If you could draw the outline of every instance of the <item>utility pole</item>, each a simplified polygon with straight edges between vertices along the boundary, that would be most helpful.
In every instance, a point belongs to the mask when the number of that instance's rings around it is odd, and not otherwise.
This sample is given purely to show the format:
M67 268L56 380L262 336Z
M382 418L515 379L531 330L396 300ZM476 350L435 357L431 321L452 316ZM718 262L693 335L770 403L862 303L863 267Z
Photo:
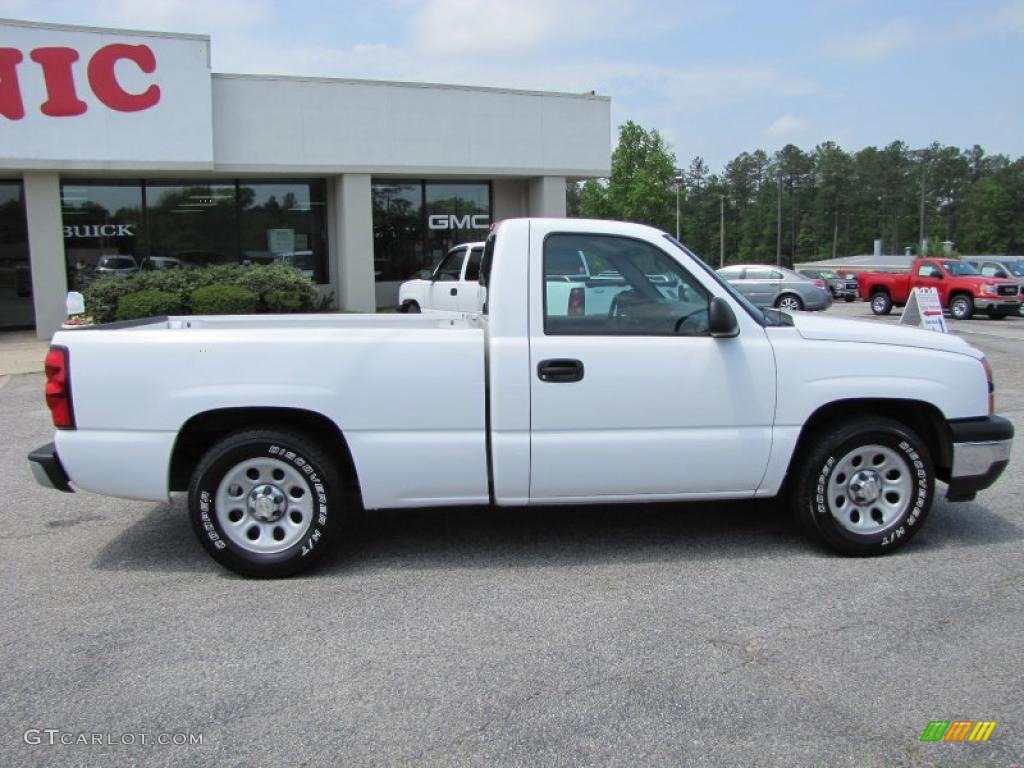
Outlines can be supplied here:
M724 258L725 244L724 239L725 235L724 204L725 196L721 194L720 199L720 268L724 266Z
M675 169L675 175L673 180L676 190L676 239L677 241L681 240L680 221L680 200L681 188L685 180L685 177L681 169Z
M781 252L782 230L782 176L780 169L778 177L777 208L777 232L776 265L781 267Z
M838 226L838 209L834 213L834 227L832 249L832 259L834 260L837 255L837 248Z

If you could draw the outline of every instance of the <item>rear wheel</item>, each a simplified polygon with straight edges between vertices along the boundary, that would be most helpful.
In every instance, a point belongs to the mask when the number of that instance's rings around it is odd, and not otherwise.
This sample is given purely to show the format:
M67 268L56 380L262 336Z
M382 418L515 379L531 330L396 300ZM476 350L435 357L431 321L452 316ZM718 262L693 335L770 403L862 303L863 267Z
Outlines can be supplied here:
M799 297L791 294L785 294L777 299L775 306L780 310L789 311L801 311L803 308L803 303Z
M892 309L893 305L890 295L886 292L882 291L878 291L873 294L870 301L871 309L874 314L880 316L890 314Z
M997 320L1002 320L1006 318L1009 313L1002 311L992 310L988 310L987 314L990 319Z
M793 495L794 514L803 529L835 552L852 555L874 555L887 554L905 545L921 526L931 506L934 489L934 471L927 447L917 434L899 422L883 417L858 417L843 422L819 435L801 457Z
M951 298L949 306L950 313L952 317L958 320L967 320L972 317L974 311L972 298L963 294L958 294Z
M204 548L218 563L241 575L259 577L285 577L307 570L323 553L344 519L343 486L337 467L316 443L299 433L266 429L237 432L215 443L203 457L193 475L189 490L189 513L194 530Z

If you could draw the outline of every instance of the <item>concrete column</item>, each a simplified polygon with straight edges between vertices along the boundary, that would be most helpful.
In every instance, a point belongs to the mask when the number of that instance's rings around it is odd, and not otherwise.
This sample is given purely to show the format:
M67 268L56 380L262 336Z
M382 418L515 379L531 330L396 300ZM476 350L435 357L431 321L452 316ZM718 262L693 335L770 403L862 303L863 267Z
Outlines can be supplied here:
M566 214L566 178L562 176L546 176L529 179L528 196L529 216L534 217L549 217L564 218Z
M63 237L59 175L54 172L25 172L23 176L33 295L37 334L40 339L48 339L59 328L66 316L67 276Z
M528 216L527 197L527 185L524 179L505 179L497 178L492 183L491 217L492 223L507 219Z
M372 216L371 176L367 174L345 174L335 178L333 186L333 235L335 245L332 249L332 273L335 286L338 309L371 313L376 311L373 251L374 246Z

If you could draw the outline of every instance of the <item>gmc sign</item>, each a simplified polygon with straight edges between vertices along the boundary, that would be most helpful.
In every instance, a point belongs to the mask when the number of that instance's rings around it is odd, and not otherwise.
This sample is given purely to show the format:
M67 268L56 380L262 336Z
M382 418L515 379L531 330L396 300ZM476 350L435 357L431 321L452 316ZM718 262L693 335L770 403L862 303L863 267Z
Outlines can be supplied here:
M132 45L117 43L101 47L90 57L87 68L88 84L96 98L108 108L121 112L136 112L150 108L160 102L160 87L153 83L139 93L128 92L119 82L115 67L121 61L132 62L142 73L151 74L155 72L157 64L153 50L146 44ZM79 52L73 48L62 46L34 48L28 57L40 67L44 80L47 98L39 107L41 114L53 117L79 116L87 111L88 105L78 98L74 72L72 66L80 57ZM16 48L0 47L0 115L10 120L21 120L26 116L19 80L18 67L24 60L24 54Z

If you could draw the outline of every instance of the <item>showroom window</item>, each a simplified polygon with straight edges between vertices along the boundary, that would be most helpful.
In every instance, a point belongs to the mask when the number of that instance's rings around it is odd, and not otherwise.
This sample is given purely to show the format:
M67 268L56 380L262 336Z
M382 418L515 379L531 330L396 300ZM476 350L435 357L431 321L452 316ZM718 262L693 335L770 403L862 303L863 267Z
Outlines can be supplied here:
M255 263L267 263L278 261L297 267L318 283L327 283L326 195L324 182L250 182L246 181L238 187L238 202L240 214L241 252L243 260Z
M460 243L485 240L490 226L491 188L489 182L379 181L373 183L374 248L375 274L378 282L407 280L423 269L433 270L451 248Z
M29 328L34 325L34 315L26 219L22 182L15 180L0 180L0 329Z
M75 181L62 184L61 195L63 230L69 290L80 290L94 277L106 273L128 274L138 269L146 253L143 217L144 201L141 183L137 181L127 182L110 181L84 182Z
M319 283L328 282L325 189L324 180L226 180L66 180L62 185L62 213L69 288L80 289L92 279L103 274L126 275L139 270L176 268L231 263L285 263L295 266Z

